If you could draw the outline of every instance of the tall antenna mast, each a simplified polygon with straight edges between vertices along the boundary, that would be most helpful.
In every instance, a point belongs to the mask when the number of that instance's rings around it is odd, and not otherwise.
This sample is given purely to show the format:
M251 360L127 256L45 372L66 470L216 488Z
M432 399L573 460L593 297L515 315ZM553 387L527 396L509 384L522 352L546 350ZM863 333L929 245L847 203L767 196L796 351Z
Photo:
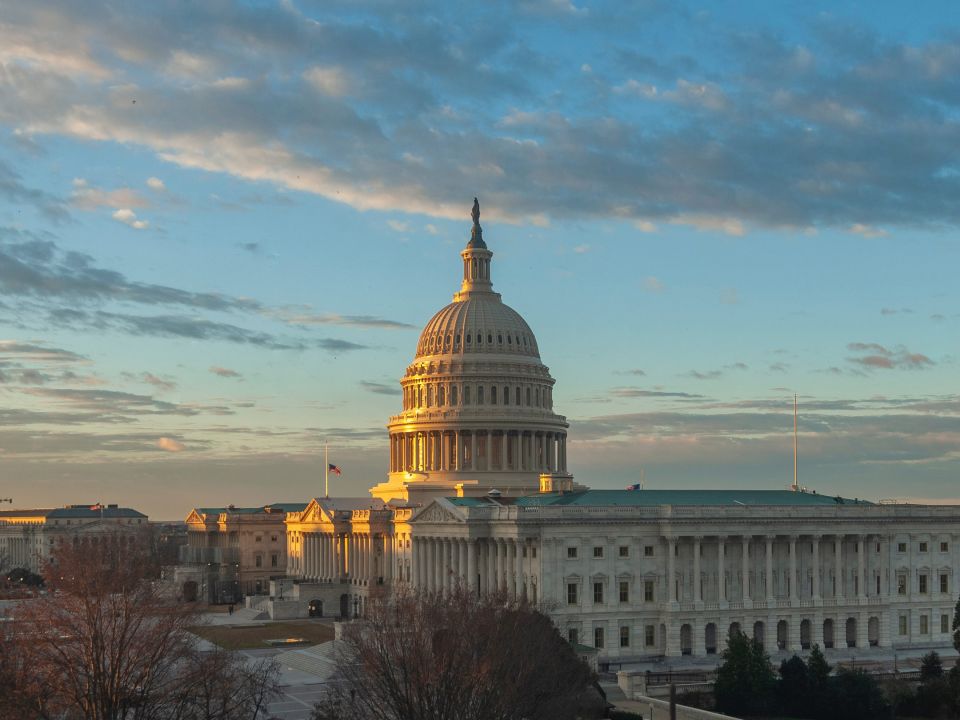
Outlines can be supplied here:
M328 446L325 440L324 452L325 487L325 492L324 496L327 500L329 497L329 473L328 450Z
M793 447L794 451L793 476L793 488L794 492L799 492L798 477L798 448L797 425L797 396L795 393L794 402L794 440Z

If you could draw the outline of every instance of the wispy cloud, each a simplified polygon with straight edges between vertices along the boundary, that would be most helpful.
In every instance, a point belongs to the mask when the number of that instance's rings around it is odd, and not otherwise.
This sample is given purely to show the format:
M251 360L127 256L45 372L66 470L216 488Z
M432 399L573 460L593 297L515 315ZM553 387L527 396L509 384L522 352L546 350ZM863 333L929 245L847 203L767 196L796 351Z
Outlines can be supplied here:
M870 369L922 369L935 365L934 361L924 354L911 352L904 346L889 348L876 343L868 343L856 342L848 344L848 349L858 354L847 359L852 363Z
M369 381L361 381L359 386L363 389L376 394L390 395L393 396L401 395L402 393L401 389L395 385Z
M208 371L222 378L239 378L243 376L240 373L232 369L220 366L211 366Z

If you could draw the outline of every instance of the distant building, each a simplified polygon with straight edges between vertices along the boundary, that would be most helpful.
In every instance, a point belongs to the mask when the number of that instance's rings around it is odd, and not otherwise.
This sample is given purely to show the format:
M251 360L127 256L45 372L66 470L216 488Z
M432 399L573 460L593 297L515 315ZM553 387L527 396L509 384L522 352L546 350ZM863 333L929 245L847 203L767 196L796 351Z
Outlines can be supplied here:
M372 500L316 498L306 507L286 515L290 572L297 582L273 613L358 616L370 596L398 582L429 591L446 591L457 582L479 593L502 590L540 604L572 643L593 646L601 662L637 660L656 656L707 655L722 651L727 633L738 629L761 640L770 653L798 651L819 644L848 656L849 648L949 646L951 619L960 576L960 506L887 505L785 490L590 490L575 483L567 467L567 422L553 411L552 379L529 325L491 289L491 252L483 240L476 205L472 236L463 252L462 289L426 325L402 380L403 411L389 420L390 459L387 480L371 489Z
M258 507L244 507L194 508L186 519L187 543L179 548L179 563L175 570L175 579L188 599L198 598L211 603L238 602L242 596L266 592L270 580L283 577L287 571L287 541L285 523L287 513L304 510L306 503L277 503Z
M7 569L22 567L38 573L51 558L53 551L58 544L65 542L93 542L101 537L118 533L134 533L146 531L149 521L146 515L130 508L122 508L115 504L81 504L52 509L0 510L0 568Z

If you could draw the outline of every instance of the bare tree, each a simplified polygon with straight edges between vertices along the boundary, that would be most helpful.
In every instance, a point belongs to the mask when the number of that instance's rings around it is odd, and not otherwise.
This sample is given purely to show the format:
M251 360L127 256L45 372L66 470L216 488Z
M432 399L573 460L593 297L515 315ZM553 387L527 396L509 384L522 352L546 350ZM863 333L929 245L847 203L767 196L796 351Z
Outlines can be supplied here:
M200 653L197 638L188 631L200 619L191 606L177 603L170 588L154 579L156 571L142 537L118 534L86 543L68 541L57 547L45 571L49 592L46 596L18 604L11 637L0 651L9 657L8 677L28 669L30 680L17 702L32 701L35 717L84 718L88 720L181 720L258 717L266 698L276 689L276 670L265 664L249 664L232 656ZM214 708L225 705L215 696L231 693L234 712L217 714ZM236 679L249 671L257 676L250 688L241 687ZM7 711L0 697L0 715Z
M366 620L347 626L341 657L342 679L315 708L315 720L367 719L400 720L564 720L579 717L597 717L604 705L594 688L595 678L589 668L578 658L547 617L526 604L499 596L479 598L459 588L448 595L402 592L370 602Z

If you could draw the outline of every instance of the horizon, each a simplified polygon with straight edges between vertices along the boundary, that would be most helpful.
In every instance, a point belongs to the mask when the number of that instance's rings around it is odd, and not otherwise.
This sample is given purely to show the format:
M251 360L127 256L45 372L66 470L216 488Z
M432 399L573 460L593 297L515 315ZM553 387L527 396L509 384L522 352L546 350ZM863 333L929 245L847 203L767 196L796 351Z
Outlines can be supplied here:
M922 15L896 4L817 3L788 10L757 2L739 6L546 0L461 7L438 3L231 3L199 8L148 6L125 12L53 1L8 7L0 33L0 489L10 508L57 507L89 499L138 509L151 517L182 518L194 507L294 502L323 494L324 442L344 475L330 478L331 495L358 497L387 476L387 418L400 410L400 376L413 358L419 331L460 286L460 251L470 237L472 199L478 196L495 291L527 320L554 379L554 409L569 420L569 466L577 482L596 489L621 489L645 476L647 488L786 489L793 480L793 397L799 395L799 483L824 495L960 503L959 289L956 194L960 156L960 7L944 2Z

